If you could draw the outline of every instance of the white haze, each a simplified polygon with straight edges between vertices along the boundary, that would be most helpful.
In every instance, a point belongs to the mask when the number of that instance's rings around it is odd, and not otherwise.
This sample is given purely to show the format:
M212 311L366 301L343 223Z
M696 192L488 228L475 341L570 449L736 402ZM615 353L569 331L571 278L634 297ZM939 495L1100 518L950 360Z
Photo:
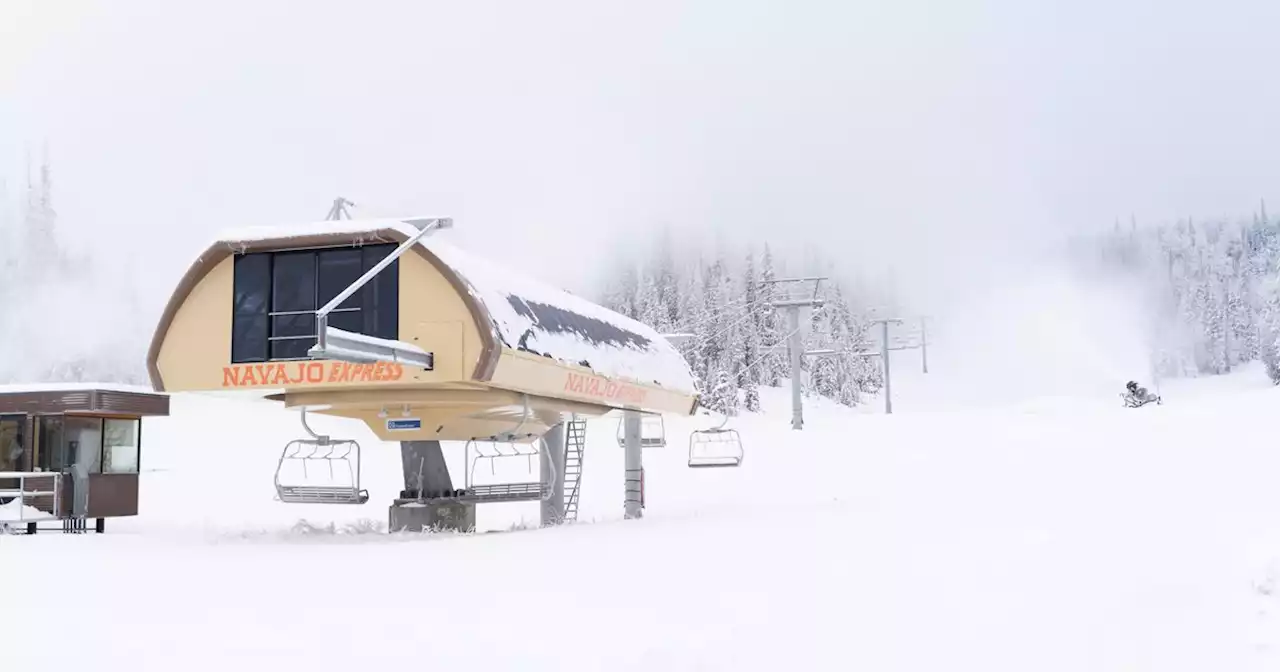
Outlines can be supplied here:
M440 214L457 218L457 242L590 295L618 249L635 249L665 225L683 248L712 250L768 242L795 267L816 250L847 276L879 285L891 277L910 310L962 317L976 326L963 333L1011 362L1063 362L1057 378L1127 378L1140 357L1123 308L1109 308L1114 287L1088 287L1038 261L1064 235L1136 216L1141 222L1248 212L1260 198L1280 196L1280 140L1274 115L1280 90L1264 85L1280 55L1280 3L1258 0L1215 3L1126 1L668 2L219 2L0 0L0 171L13 201L25 153L49 145L61 233L73 245L135 284L144 315L153 318L179 275L220 227L319 219L335 195L350 197L365 215ZM1103 360L1092 347L1113 347Z
M1136 379L1146 386L1153 385L1149 335L1152 321L1139 293L1113 283L1090 280L1052 265L1023 273L1016 281L974 289L966 299L952 304L938 314L933 377L950 384L946 393L954 402L988 404L1032 399L1075 398L1110 399L1121 391L1125 381ZM897 355L894 359L914 368L913 356Z

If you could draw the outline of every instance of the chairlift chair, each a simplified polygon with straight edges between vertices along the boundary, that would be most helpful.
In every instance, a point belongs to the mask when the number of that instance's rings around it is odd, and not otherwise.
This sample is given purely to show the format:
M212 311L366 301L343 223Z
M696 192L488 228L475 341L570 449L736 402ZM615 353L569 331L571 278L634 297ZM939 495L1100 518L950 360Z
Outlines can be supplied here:
M736 467L741 465L744 457L744 449L738 432L734 429L725 427L728 421L727 414L719 426L709 429L693 431L690 436L688 466L694 468L721 467Z
M536 437L530 433L520 434L530 415L527 394L524 399L524 407L519 423L510 431L483 439L471 439L466 444L464 454L465 475L463 491L449 495L457 500L478 503L514 502L521 501L544 501L550 498L553 490L550 485L539 480L528 482L515 482L491 484L476 484L473 479L476 466L482 458L490 461L491 473L496 474L495 464L497 459L524 458L528 461L529 474L535 474L534 457L539 457L547 463L554 473L554 462L550 459L545 439L541 437L533 438L537 448L531 451L521 449L516 439ZM481 441L493 444L492 454L486 454L480 446ZM551 473L551 483L555 482L557 474Z
M552 489L540 481L514 482L487 484L476 484L475 479L476 467L481 460L489 460L492 474L496 474L495 464L498 459L525 458L529 461L529 475L535 475L533 459L536 455L547 460L547 453L544 440L540 437L535 440L536 449L529 451L522 450L512 438L490 437L489 439L469 440L466 445L465 456L467 467L463 490L457 498L462 500L483 503L546 500L550 495ZM481 447L482 442L493 443L493 454L487 454ZM504 444L511 452L503 449Z
M659 448L667 446L663 416L654 414L641 414L641 430L640 443L642 448ZM626 443L625 436L625 417L619 420L617 432L617 439L619 447L625 448Z
M336 440L324 435L318 435L307 424L305 407L300 411L303 428L312 438L291 440L284 448L278 461L274 482L278 500L285 503L310 504L365 504L369 498L368 491L360 487L360 445L354 440ZM293 473L282 478L287 466L300 467L302 478L293 478ZM327 473L328 481L317 482L311 479L318 477L313 472Z

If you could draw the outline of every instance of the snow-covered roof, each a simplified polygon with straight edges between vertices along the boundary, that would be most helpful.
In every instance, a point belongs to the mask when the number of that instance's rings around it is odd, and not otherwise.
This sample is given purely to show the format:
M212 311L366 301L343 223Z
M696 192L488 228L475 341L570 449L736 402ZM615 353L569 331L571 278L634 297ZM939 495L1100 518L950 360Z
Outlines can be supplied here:
M502 265L472 255L440 239L448 233L434 231L419 243L459 277L488 315L497 338L507 347L569 363L586 366L602 376L627 379L693 395L697 390L685 360L675 348L651 327ZM246 228L222 232L217 240L228 243L322 236L352 236L367 243L385 239L378 232L394 230L406 237L414 235L430 218L340 220L280 226Z
M0 384L0 394L16 394L38 392L90 391L95 390L131 393L152 394L160 394L150 387L110 383L76 382L53 382L44 383Z

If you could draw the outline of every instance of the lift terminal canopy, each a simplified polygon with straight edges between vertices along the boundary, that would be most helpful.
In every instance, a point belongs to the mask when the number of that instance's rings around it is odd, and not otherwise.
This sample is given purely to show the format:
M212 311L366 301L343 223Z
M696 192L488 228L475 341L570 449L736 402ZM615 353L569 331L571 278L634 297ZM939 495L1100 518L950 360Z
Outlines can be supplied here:
M441 219L414 218L334 221L226 231L199 256L179 282L162 315L147 357L153 387L163 391L235 392L273 399L318 413L361 419L384 441L465 440L499 433L525 414L531 436L540 435L566 412L595 417L617 409L692 415L698 394L690 370L679 352L655 330L583 298L542 283L514 269L538 264L533 255L497 263L471 255L447 243L440 232L421 233ZM317 349L317 312L336 299L342 301L325 315L333 338ZM344 299L342 292L376 269L364 285ZM392 252L414 236L421 238L396 258Z

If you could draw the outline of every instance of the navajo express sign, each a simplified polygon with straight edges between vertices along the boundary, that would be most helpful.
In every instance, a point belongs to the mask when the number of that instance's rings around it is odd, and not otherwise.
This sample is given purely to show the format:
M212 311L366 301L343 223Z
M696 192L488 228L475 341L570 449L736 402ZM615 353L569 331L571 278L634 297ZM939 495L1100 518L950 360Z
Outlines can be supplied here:
M305 362L271 363L228 366L223 367L223 388L331 383L375 382L395 382L403 379L406 370L401 364L384 362L370 363L330 362Z
M635 386L616 382L600 377L576 373L568 373L565 380L563 391L610 401L617 401L638 404L643 403L647 394L646 390Z
M222 367L223 375L222 388L267 386L279 387L306 384L322 384L368 382L373 383L399 382L404 378L405 370L401 364L384 362L370 363L329 362L299 362L235 365ZM609 380L601 377L571 372L566 375L563 392L614 402L640 404L645 401L647 391L639 387Z

